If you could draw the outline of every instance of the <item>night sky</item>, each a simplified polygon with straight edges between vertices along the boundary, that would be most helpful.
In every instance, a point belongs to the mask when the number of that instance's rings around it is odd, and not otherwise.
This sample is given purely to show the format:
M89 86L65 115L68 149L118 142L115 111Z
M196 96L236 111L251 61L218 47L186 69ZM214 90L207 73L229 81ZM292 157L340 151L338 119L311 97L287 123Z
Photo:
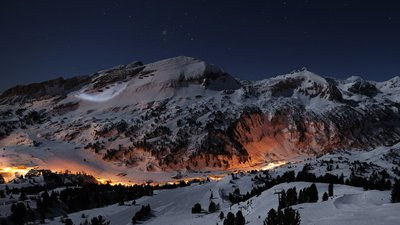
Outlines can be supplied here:
M61 76L66 77L87 74L120 64L126 64L134 60L140 60L147 63L161 59L181 55L191 56L219 66L237 78L246 79L259 79L286 73L304 66L320 75L342 78L355 75L374 80L385 80L400 74L400 1L342 1L338 0L302 1L201 1L147 0L137 1L35 0L0 0L0 71L1 77L0 92L14 85L43 81Z

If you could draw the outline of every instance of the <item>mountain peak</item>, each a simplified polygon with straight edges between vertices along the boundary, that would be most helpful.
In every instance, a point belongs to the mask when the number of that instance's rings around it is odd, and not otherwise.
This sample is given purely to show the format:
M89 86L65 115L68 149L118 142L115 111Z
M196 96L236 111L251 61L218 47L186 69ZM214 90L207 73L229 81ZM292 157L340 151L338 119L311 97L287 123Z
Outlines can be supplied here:
M207 89L215 90L236 89L240 88L241 84L219 67L215 66L194 58L186 56L179 56L170 58L151 63L146 65L144 71L148 71L154 75L153 79L149 80L152 84L159 83L162 85L175 85L176 83L180 83L186 85L189 83L198 83L202 85Z
M323 77L313 72L308 70L307 68L303 67L303 68L296 70L295 70L288 74L280 75L276 77L278 80L281 79L291 79L300 80L309 83L316 83L320 85L324 85L324 86L328 85L328 81Z
M309 73L309 70L305 67L301 67L303 68L293 70L291 73L292 74L299 73L300 72L304 72L308 71Z
M217 91L237 89L241 87L240 83L221 69L215 66L194 58L185 56L178 56L171 58L165 59L152 63L144 65L139 62L135 62L123 67L104 71L92 78L92 82L84 87L76 96L80 99L98 102L104 102L118 97L120 101L125 103L142 102L165 99L172 97L181 95L188 98L191 94L198 95L202 95L205 90Z
M335 84L324 78L310 71L305 68L301 68L303 69L293 71L288 74L280 75L274 78L272 78L271 87L272 96L277 97L290 97L302 99L306 101L310 101L301 96L307 96L307 98L312 98L317 97L329 100L330 101L335 101L339 102L342 101L342 96L340 91Z

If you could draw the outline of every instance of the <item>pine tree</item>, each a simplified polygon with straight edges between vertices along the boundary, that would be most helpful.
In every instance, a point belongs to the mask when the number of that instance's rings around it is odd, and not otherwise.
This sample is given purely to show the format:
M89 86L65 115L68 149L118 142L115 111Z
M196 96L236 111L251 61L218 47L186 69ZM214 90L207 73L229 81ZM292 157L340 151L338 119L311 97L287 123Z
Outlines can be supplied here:
M235 222L234 220L234 225L245 225L245 219L241 211L239 211L236 213Z
M300 225L300 221L301 221L299 212L296 210L291 209L293 208L287 207L289 208L285 208L283 212L283 225Z
M310 187L309 190L309 201L312 202L317 202L319 197L318 196L318 191L316 186L314 182Z
M304 191L305 190L300 190L299 193L298 202L299 204L304 203L307 201Z
M286 207L294 205L296 205L298 200L297 196L297 192L295 187L288 189L286 195Z
M11 217L14 222L19 225L24 223L27 212L25 205L22 203L13 203L11 207Z
M322 199L322 201L327 201L329 198L328 193L326 192L324 192Z
M288 207L282 210L275 211L275 209L271 209L268 213L268 214L264 221L264 225L299 225L301 220L299 212L296 210L294 210L290 207Z
M226 219L224 220L223 225L234 225L235 221L235 217L233 213L231 212L230 211L227 215Z
M211 201L208 208L209 213L213 213L217 211L217 205L212 201Z
M40 222L43 223L45 222L46 215L47 209L47 207L46 207L44 202L39 198L36 203L38 212L39 212L40 218Z
M71 219L70 218L66 218L68 219L65 219L64 224L67 225L73 225L73 223Z
M133 224L136 224L137 223L137 219L136 216L133 216L131 220L132 225Z
M132 224L136 224L137 222L145 219L149 216L151 212L151 208L149 204L145 206L142 206L140 210L137 212L135 214L132 218L131 220Z
M280 196L278 205L278 209L281 209L286 207L286 192L284 191L283 190Z
M331 198L333 195L333 183L330 183L328 187L328 194Z
M395 178L395 182L392 189L391 196L391 202L394 203L400 202L400 180L396 179Z
M200 204L198 203L196 203L192 209L192 213L201 213L202 209Z
M41 197L42 197L43 202L42 202L47 212L48 207L52 206L51 205L50 197L47 191L43 192L45 193L42 193Z
M91 220L91 225L109 225L110 223L110 222L105 220L100 214L98 217L93 217Z
M265 220L264 221L264 225L278 225L277 216L277 212L276 210L272 208L268 213L268 214Z
M224 213L221 211L219 216L220 220L224 219Z

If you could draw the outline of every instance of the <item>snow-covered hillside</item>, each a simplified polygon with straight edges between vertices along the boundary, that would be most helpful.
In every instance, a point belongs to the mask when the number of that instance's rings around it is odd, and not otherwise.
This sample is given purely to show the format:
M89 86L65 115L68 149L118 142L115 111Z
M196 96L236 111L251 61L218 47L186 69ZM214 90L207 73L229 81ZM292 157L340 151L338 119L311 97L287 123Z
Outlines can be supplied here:
M193 224L206 225L223 224L223 219L218 218L222 211L225 216L230 212L242 211L247 224L253 225L262 224L269 210L278 207L278 198L277 191L287 190L295 186L298 191L313 184L309 182L292 182L279 184L239 204L233 204L223 196L239 187L241 193L249 192L253 187L258 185L255 176L263 176L264 172L250 173L237 174L234 179L229 175L219 181L213 181L170 190L158 190L154 195L141 198L135 201L134 206L131 201L122 206L117 204L70 214L66 216L76 224L82 223L88 219L101 215L112 225L130 224L132 216L144 205L150 204L154 215L141 223L143 224L152 224L156 225L163 224ZM346 185L334 184L334 194L326 201L322 200L323 194L328 191L328 183L316 183L319 195L319 202L297 204L291 207L298 210L301 216L301 225L323 225L346 224L350 225L367 224L394 225L400 223L400 218L396 215L400 207L400 203L390 203L390 191L366 190L356 187ZM291 170L299 171L303 168L305 163L310 164L314 169L310 171L318 175L323 175L328 172L334 174L344 174L346 180L350 175L350 168L358 162L370 164L374 162L378 166L373 168L380 170L394 165L384 159L386 154L390 153L390 149L382 149L370 152L365 151L356 153L344 152L325 155L318 158L308 159L304 162L288 164L269 171L270 176L275 177ZM191 208L197 203L200 203L205 213L195 214L191 213ZM214 213L207 212L211 200L219 205L221 209ZM51 224L61 224L61 217L47 221ZM328 171L325 163L335 165L332 170ZM399 176L391 173L389 168L392 178ZM384 154L377 154L381 150ZM83 219L81 214L86 215Z
M181 56L148 64L137 61L84 76L67 79L59 79L9 89L0 96L0 145L3 150L0 160L1 166L20 166L48 168L54 170L86 171L100 177L129 182L141 182L149 180L166 181L178 173L189 176L210 170L221 171L261 167L270 162L310 156L341 150L360 150L373 149L379 146L392 146L400 141L400 117L399 113L400 85L398 77L385 82L366 81L356 76L343 80L322 77L304 69L258 81L238 81L218 67L193 58Z
M80 216L83 214L90 218L102 215L114 225L130 224L131 219L135 213L144 205L150 204L155 212L155 216L142 224L160 225L161 224L169 225L176 224L209 225L222 224L223 220L219 219L219 212L210 214L205 213L200 215L192 214L190 210L193 205L198 202L202 203L203 207L208 207L209 202L210 190L217 191L222 185L217 182L212 182L208 184L172 190L166 190L158 193L153 197L148 197L138 200L134 206L131 205L121 206L116 205L84 211L67 215L77 224L82 223L86 220ZM389 198L389 191L364 191L360 188L338 185L335 190L336 192L335 197L325 202L298 204L294 208L299 210L302 220L301 225L311 225L315 224L324 225L344 224L353 225L371 224L392 225L400 223L400 219L397 215L398 210L400 210L400 203L391 204ZM269 210L278 206L278 199L273 190L270 190L257 197L239 205L230 206L229 202L219 203L222 211L225 215L229 212L236 212L241 210L246 219L246 224L255 225L262 224ZM286 189L294 187L303 188L311 185L309 183L286 183L275 187L278 188ZM327 184L317 184L318 191L321 192L328 189ZM62 224L59 217L48 223L50 224Z

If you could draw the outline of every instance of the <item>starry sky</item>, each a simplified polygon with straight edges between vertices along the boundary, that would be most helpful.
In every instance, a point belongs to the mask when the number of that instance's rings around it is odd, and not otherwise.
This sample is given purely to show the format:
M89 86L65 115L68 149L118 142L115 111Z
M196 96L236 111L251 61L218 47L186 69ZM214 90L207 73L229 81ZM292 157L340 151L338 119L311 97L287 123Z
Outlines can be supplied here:
M181 55L191 56L219 66L235 77L242 79L260 79L286 73L304 67L323 76L342 78L355 75L368 79L381 81L400 74L400 1L330 0L257 1L179 0L106 1L100 0L1 0L0 5L0 91L15 85L42 81L62 76L67 77L87 74L120 64L126 64L134 60L140 60L147 63L166 58Z

